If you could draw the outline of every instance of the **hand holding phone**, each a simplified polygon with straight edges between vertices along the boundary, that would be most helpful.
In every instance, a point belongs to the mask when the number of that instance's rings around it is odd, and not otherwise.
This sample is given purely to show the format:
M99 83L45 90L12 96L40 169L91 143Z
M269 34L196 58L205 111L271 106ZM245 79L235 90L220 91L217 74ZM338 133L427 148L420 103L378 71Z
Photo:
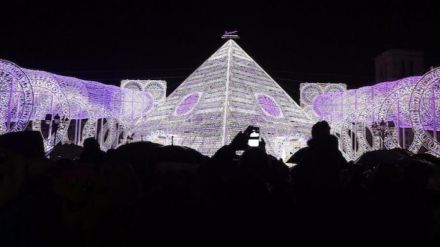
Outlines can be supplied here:
M244 132L240 132L235 136L230 145L234 149L237 156L241 156L245 150L249 148L250 147L263 147L264 149L264 140L263 143L260 135L260 131L259 127L252 126L248 126Z

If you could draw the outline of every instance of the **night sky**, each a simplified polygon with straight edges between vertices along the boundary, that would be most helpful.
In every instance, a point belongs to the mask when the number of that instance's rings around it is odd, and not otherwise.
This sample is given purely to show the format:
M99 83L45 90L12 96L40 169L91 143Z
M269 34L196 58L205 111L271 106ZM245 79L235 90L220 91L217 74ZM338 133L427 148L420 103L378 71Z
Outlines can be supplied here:
M440 35L437 35L439 21L434 1L413 1L409 3L403 1L365 2L340 3L333 1L322 3L314 1L275 3L271 1L254 1L246 3L235 1L182 1L178 3L163 0L156 2L148 1L138 4L121 1L118 5L107 2L79 4L76 0L69 5L65 4L57 6L37 2L27 3L23 2L2 6L0 17L1 23L0 58L10 60L25 68L41 69L56 73L118 85L121 79L166 79L172 89L182 81L225 42L220 37L225 30L238 30L241 38L238 42L270 75L290 93L296 96L300 81L346 82L351 88L374 83L373 58L388 48L415 49L425 51L425 67L440 65Z

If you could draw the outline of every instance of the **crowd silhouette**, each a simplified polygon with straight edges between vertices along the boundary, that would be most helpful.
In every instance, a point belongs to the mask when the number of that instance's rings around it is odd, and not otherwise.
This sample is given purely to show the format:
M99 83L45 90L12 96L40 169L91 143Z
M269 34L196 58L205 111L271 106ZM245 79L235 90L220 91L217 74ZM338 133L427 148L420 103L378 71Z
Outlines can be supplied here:
M428 154L411 155L404 150L379 150L366 153L355 162L346 162L338 148L338 141L324 120L313 126L307 146L293 155L289 161L297 164L290 168L282 161L267 154L263 143L258 147L246 147L247 132L239 133L232 143L219 149L211 158L185 147L160 145L148 142L131 143L107 152L101 151L95 139L86 139L82 151L69 146L57 146L49 159L45 156L42 137L39 132L10 133L0 136L0 246L144 246L158 240L163 244L169 241L197 241L210 245L224 241L228 244L238 244L237 240L262 244L263 238L273 243L284 241L290 244L337 241L341 244L360 245L364 243L381 244L386 242L425 245L440 243L440 160ZM56 150L75 150L74 154ZM235 151L246 150L240 155Z

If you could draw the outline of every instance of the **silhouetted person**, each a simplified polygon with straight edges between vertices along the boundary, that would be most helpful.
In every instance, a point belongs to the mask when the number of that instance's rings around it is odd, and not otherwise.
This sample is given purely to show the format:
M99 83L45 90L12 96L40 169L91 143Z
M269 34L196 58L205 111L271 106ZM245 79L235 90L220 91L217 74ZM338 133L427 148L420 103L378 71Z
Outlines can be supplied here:
M246 178L259 183L265 183L269 181L268 177L269 175L269 163L270 161L268 156L265 151L259 148L250 148L246 150L240 158L240 166L242 171L246 177Z
M0 137L0 237L2 246L47 246L46 244L51 238L56 233L52 232L53 227L52 220L57 218L57 214L55 213L56 201L51 193L51 189L50 178L48 174L52 167L52 163L45 158L43 140L41 133L32 131L23 131L25 132L8 133Z
M336 137L330 134L330 127L327 122L322 121L317 123L313 126L311 131L312 137L307 143L308 146L300 150L291 158L297 165L292 168L291 172L292 186L294 193L296 207L293 213L295 222L299 228L297 229L306 239L315 235L319 235L330 238L337 236L340 231L346 231L341 228L336 228L333 226L340 224L344 226L346 221L340 218L342 210L340 173L346 162L338 148L338 141ZM338 224L334 221L340 222Z
M346 166L346 162L338 148L338 141L336 137L330 134L330 127L327 122L322 121L315 124L312 128L312 137L308 142L308 147L299 150L292 158L297 164L292 170L292 183L299 199L307 203L326 203L332 201L340 189L339 175L342 168Z
M101 150L99 144L96 139L92 138L88 138L84 141L83 152L80 156L80 160L81 162L90 163L95 163L101 161L103 158L105 153Z
M43 159L44 157L44 148L43 141L42 137L40 133L36 131L26 131L24 132L13 132L4 134L0 136L0 150L5 150L13 152L18 155L28 158L32 158Z

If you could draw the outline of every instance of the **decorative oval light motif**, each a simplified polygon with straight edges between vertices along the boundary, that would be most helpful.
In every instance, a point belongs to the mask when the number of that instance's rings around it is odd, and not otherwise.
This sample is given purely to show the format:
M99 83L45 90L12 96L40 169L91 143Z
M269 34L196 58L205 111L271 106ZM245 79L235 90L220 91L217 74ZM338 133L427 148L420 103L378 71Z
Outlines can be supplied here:
M179 104L175 111L175 114L179 116L185 115L191 112L197 104L200 98L201 94L202 93L197 92L186 96Z
M273 98L265 94L256 94L256 97L259 104L264 113L270 117L279 118L283 117L282 112L279 106Z

